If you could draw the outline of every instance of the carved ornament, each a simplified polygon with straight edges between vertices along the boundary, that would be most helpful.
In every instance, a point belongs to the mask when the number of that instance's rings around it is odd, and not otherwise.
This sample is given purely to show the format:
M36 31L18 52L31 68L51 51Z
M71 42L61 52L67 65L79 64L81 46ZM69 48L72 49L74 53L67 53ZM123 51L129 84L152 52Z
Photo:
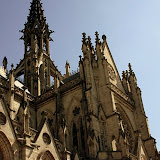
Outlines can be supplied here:
M51 139L49 135L47 133L43 133L43 140L45 144L49 145L51 143Z
M80 111L80 108L76 107L75 108L73 111L74 116L75 116L79 115Z
M117 79L116 78L116 75L114 70L111 64L108 63L108 71L109 77L113 80Z

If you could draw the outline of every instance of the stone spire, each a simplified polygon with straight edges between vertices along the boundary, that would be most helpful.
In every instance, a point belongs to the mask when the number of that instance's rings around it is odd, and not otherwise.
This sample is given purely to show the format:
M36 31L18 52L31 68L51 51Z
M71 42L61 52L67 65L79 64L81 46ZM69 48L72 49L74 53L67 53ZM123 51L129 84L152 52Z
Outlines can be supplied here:
M81 34L83 35L82 42L84 44L87 42L86 33L84 32Z
M97 31L95 33L96 38L95 39L96 44L99 44L100 42L99 35Z
M46 22L46 17L44 16L44 12L42 8L42 4L40 0L32 0L27 21L24 28L21 32L23 33L23 36L19 39L24 40L24 51L25 51L23 60L18 65L15 70L15 77L18 77L24 75L24 84L28 89L28 90L31 94L35 96L39 96L44 93L47 88L51 86L51 79L54 79L55 84L59 87L59 83L63 78L61 74L56 67L51 59L50 54L50 48L49 50L50 41L52 41L51 34L54 31L50 30L49 31L49 26Z
M27 22L25 24L25 28L19 32L22 32L23 34L23 36L19 39L24 40L25 44L25 53L27 53L31 48L33 52L42 52L44 49L48 55L50 55L49 50L49 41L53 41L51 37L49 36L55 31L49 30L49 26L46 22L46 18L44 15L44 11L42 8L42 3L39 1L41 0L32 0L31 5L29 10L29 14L27 18Z
M66 70L65 78L68 78L70 73L70 65L68 61L67 59L66 64L65 66Z
M7 69L7 67L8 62L6 57L6 55L3 60L3 65L5 73Z
M42 2L41 4L40 0L34 0L31 2L31 6L30 11L28 18L28 22L27 22L28 24L29 22L31 29L36 21L37 19L38 21L41 25L42 26L44 26L46 22L46 17L45 19L42 7Z
M49 30L49 26L46 22L46 18L43 13L42 4L40 0L32 0L30 8L28 18L27 16L27 21L25 24L25 28L21 31L24 35L20 38L25 41L24 42L25 48L24 61L24 79L25 85L29 90L32 94L36 96L41 94L41 91L45 89L46 87L50 86L50 73L47 68L51 62L50 55L49 44L52 39L50 36L53 31Z

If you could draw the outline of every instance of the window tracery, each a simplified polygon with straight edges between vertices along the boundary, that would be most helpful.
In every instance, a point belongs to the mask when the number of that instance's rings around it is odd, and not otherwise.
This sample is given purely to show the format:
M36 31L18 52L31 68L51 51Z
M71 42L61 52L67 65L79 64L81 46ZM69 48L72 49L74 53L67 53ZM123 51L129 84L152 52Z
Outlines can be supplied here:
M73 123L73 127L72 131L73 137L73 148L77 150L78 148L78 141L77 132L77 128L75 123Z
M101 131L101 146L102 146L101 150L103 151L107 150L107 141L106 136L107 138L106 129L106 123L102 118L100 123Z
M129 148L129 151L132 152L133 148L133 144L132 135L130 129L128 125L124 119L122 120L121 118L120 123L120 125L122 133L126 143Z

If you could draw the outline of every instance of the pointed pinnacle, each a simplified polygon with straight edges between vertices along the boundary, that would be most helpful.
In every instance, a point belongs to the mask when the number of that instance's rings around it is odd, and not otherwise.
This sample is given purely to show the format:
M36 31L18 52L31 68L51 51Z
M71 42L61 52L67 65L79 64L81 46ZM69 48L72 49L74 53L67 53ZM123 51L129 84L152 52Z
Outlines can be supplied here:
M96 37L100 36L99 35L97 31L95 33Z
M106 35L103 35L102 38L105 43L106 41Z
M100 43L98 42L100 41L98 32L96 30L95 34L96 38L95 41L96 39L96 43Z
M27 19L28 19L28 20L27 24L28 22L31 26L31 28L34 24L37 18L39 21L39 23L42 23L42 25L45 20L45 18L43 14L42 6L40 0L32 0L31 5L29 11L29 15Z
M128 78L128 70L126 70L126 78Z
M124 80L126 78L125 71L122 71L122 76Z
M80 57L80 61L82 61L82 56L80 54L79 59Z
M91 38L92 37L88 36L88 41L90 45L91 43Z
M66 65L69 65L68 59L66 62Z
M88 44L91 50L93 49L93 47L91 42L91 38L92 37L88 36Z
M132 67L130 63L128 65L130 74L131 74L133 70L132 71Z
M14 68L13 62L11 65L11 70L15 69Z
M81 34L83 35L82 40L83 43L87 42L86 41L86 33L84 32Z

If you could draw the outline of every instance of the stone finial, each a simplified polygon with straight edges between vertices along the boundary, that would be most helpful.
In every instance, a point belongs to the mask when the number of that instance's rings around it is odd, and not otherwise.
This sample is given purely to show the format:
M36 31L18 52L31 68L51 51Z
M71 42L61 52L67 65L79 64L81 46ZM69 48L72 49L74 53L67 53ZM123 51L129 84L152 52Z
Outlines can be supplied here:
M102 35L103 42L106 42L106 35Z
M84 32L81 34L83 35L82 40L83 43L87 42L86 41L86 33Z
M90 48L90 50L94 50L94 48L91 42L91 38L92 37L88 36L88 44Z
M70 65L68 61L67 59L66 64L65 66L66 70L65 78L68 78L70 73Z
M100 36L99 35L97 30L95 33L96 37Z
M88 36L88 43L91 44L93 44L91 42L91 38L92 37Z
M80 54L79 59L80 57L80 61L82 61L82 56Z
M69 72L70 65L68 61L67 59L65 67L68 69Z
M125 71L122 71L122 76L124 80L126 77Z
M128 65L129 69L129 73L132 74L133 72L131 64L129 63Z
M12 62L11 69L12 70L14 70L14 66Z
M66 65L69 65L68 59L66 62Z
M98 32L96 30L95 34L96 38L95 41L96 39L96 44L100 42L98 41L100 41Z
M41 114L43 117L47 117L48 114L47 111L46 112L45 110L41 112Z
M3 60L3 66L6 71L7 67L8 62L6 56L5 56Z
M128 70L126 70L126 78L128 78Z

